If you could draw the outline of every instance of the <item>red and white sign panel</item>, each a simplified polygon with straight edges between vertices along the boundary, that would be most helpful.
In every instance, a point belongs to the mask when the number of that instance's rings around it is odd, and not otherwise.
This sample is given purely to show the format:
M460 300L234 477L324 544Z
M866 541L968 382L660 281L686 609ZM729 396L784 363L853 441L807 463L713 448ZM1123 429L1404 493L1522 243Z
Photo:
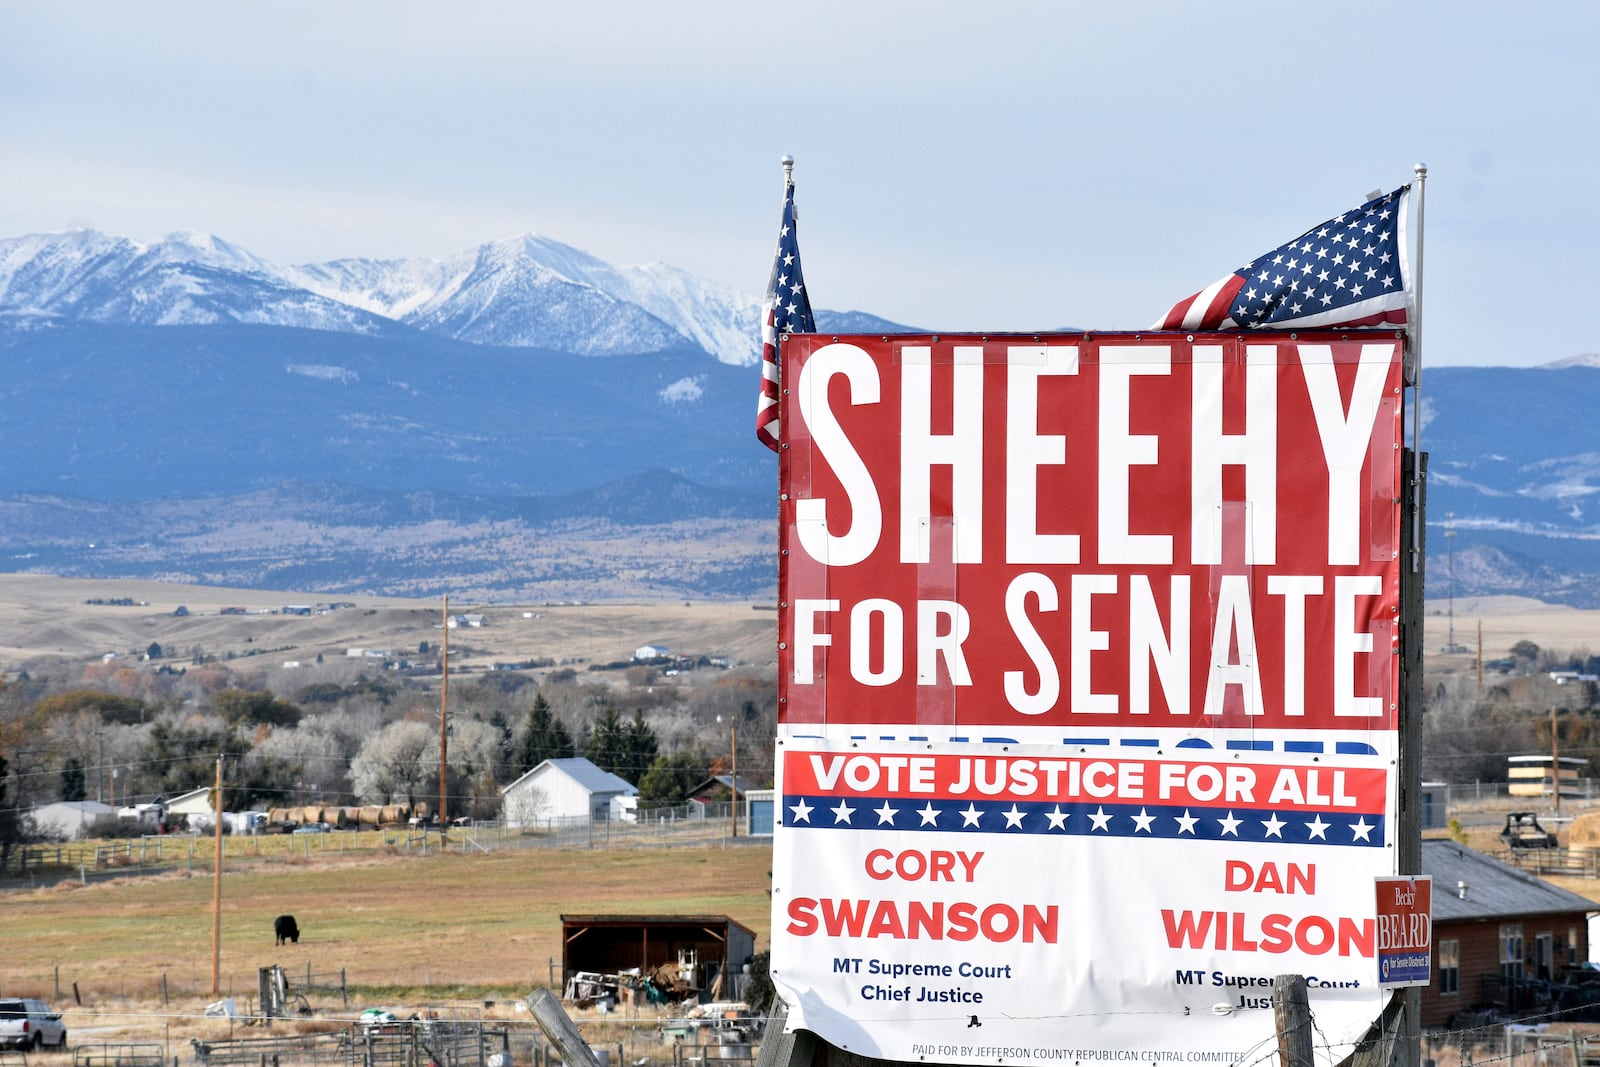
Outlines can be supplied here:
M1431 984L1431 876L1410 876L1380 877L1376 880L1376 905L1378 944L1378 974L1380 984L1385 987L1426 986Z
M986 339L971 337L792 337L784 347L780 656L783 722L813 726L898 725L981 730L1043 728L1069 739L1083 729L1387 732L1395 724L1402 343L1398 336L1213 334L1188 337L1159 334Z
M1358 1037L1378 1012L1372 879L1394 871L1403 342L1397 333L1301 333L1006 337L790 337L783 350L780 569L780 795L774 859L773 973L796 1025L868 1056L955 1062L1122 1059L1238 1062L1272 1034L1271 977L1301 972L1330 1055Z
M1381 767L1335 767L1304 757L1187 759L1074 754L1058 746L928 745L789 739L779 755L780 822L774 867L773 978L790 1008L789 1023L856 1053L899 1061L1042 1063L1111 1059L1245 1064L1273 1045L1271 985L1278 973L1306 974L1319 1033L1334 1045L1358 1038L1383 1007L1375 967L1372 871L1388 862L1388 777Z

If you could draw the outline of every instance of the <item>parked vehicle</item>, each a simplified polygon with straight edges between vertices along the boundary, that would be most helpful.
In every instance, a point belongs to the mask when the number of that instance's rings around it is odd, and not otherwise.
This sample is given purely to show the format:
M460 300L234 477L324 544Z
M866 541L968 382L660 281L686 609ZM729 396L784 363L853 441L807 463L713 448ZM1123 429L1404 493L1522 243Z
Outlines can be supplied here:
M33 1050L48 1046L65 1049L67 1044L67 1030L60 1013L52 1012L44 1002L35 999L17 998L0 998L0 1046Z
M1558 836L1545 830L1539 822L1535 813L1530 811L1508 812L1505 827L1501 833L1501 838L1513 850L1536 848L1556 848Z

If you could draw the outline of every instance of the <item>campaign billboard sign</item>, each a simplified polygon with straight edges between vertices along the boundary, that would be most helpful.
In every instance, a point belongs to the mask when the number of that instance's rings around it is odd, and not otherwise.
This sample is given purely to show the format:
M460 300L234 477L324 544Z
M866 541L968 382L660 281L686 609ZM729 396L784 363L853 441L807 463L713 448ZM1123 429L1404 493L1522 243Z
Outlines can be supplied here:
M790 337L783 346L779 624L779 806L774 846L773 974L795 1025L865 1055L955 1063L1139 1058L1232 1061L1272 1034L1271 977L1302 973L1330 1050L1357 1039L1379 1011L1372 879L1395 871L1403 337L1394 332Z
M1431 876L1409 876L1377 877L1376 882L1377 954L1379 983L1385 987L1426 986L1431 984Z
M1240 334L983 337L789 337L783 351L780 558L780 714L783 722L818 727L890 726L993 733L1023 728L1068 741L1085 728L1166 733L1219 728L1353 738L1392 732L1396 716L1402 340L1397 334Z

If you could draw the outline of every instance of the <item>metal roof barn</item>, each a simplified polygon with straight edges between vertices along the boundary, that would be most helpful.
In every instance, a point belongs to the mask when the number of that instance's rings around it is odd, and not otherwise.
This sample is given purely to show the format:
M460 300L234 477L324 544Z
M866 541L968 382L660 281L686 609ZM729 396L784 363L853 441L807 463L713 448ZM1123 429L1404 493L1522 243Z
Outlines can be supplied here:
M705 975L697 984L707 990L725 966L737 974L755 953L755 931L724 915L563 915L562 962L564 975L571 976L581 971L614 974L636 968L647 975L665 965L678 963L684 953L692 952Z

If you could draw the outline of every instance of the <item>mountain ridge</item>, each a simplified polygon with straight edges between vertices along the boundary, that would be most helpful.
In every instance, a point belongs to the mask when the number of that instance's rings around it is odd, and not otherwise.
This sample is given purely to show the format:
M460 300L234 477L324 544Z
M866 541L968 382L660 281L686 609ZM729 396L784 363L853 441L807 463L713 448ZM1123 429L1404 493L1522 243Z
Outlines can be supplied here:
M151 245L89 231L0 239L0 440L9 461L0 471L0 556L17 566L108 567L111 541L132 575L227 573L268 588L291 572L328 587L376 588L391 580L429 595L458 579L459 544L503 536L505 551L471 548L476 587L487 593L517 588L508 560L513 545L534 561L548 542L588 561L562 572L589 590L634 584L679 595L768 595L772 500L776 458L754 442L756 299L663 264L621 268L537 233L488 243L444 259L345 260L282 268L210 234L176 233ZM1600 356L1584 353L1537 368L1431 366L1422 400L1423 446L1430 454L1428 546L1449 565L1429 579L1463 594L1519 593L1586 607L1600 605L1600 514ZM817 311L819 333L920 333L865 312ZM684 567L651 555L695 529L732 555ZM583 528L613 553L593 554L561 531ZM350 519L381 514L404 538ZM89 528L100 530L94 557L78 561ZM205 534L207 507L227 536Z
M0 239L0 320L19 330L61 322L112 325L272 325L378 336L405 327L470 343L555 350L584 355L633 355L695 348L726 364L749 365L758 361L760 297L702 279L671 265L617 266L554 239L531 233L485 243L447 258L340 259L320 264L280 266L213 235L180 231L150 245L88 229ZM905 328L876 318L879 327Z

